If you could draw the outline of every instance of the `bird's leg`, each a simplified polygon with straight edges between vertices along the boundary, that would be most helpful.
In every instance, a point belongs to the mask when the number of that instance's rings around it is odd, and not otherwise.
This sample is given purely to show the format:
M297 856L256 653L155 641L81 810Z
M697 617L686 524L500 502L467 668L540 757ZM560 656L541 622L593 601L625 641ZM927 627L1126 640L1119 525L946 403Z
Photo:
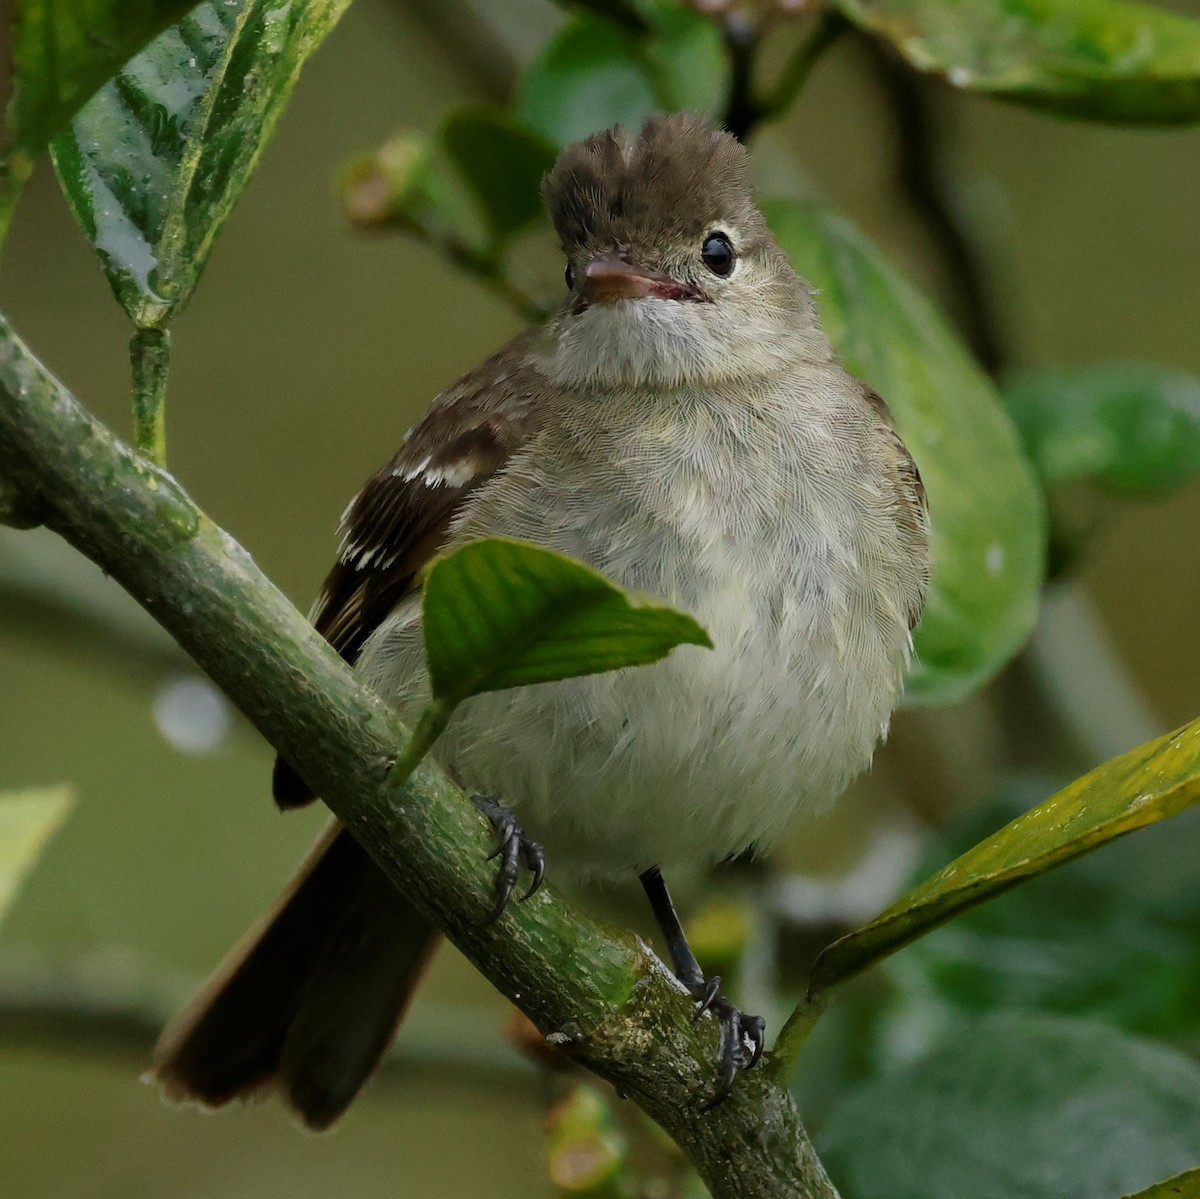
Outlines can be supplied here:
M522 861L532 874L532 881L522 900L530 898L541 886L545 871L545 857L541 844L527 837L512 812L492 797L476 794L471 797L477 809L489 820L499 837L498 844L486 860L501 859L496 879L497 902L484 923L489 924L498 919L508 906L518 879Z
M721 1032L717 1085L713 1097L704 1104L704 1110L710 1110L728 1097L739 1069L754 1067L763 1053L765 1025L763 1017L745 1015L720 993L721 977L706 978L686 939L684 931L659 868L653 866L639 876L667 945L676 976L684 985L697 1003L696 1019L711 1010L720 1022Z

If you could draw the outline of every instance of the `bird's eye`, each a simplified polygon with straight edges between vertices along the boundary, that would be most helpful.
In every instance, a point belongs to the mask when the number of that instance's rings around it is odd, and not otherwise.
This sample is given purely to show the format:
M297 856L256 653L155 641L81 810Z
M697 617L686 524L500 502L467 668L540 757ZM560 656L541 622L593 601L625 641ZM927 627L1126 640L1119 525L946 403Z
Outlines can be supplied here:
M727 235L722 232L714 232L704 240L701 252L702 262L714 273L720 276L728 276L732 271L735 260L735 253L731 242Z
M565 283L568 290L573 290L575 279L575 274L572 264L568 262L565 268Z

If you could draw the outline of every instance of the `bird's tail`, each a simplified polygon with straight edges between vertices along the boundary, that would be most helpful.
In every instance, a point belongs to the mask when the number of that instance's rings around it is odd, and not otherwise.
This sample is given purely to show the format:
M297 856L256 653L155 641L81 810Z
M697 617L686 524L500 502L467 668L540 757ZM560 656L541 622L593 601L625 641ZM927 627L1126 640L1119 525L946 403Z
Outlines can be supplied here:
M309 1128L325 1129L342 1114L387 1049L436 942L436 929L397 890L345 829L335 823L316 844L273 909L242 939L189 1005L168 1024L156 1046L154 1071L168 1099L214 1107L276 1088Z

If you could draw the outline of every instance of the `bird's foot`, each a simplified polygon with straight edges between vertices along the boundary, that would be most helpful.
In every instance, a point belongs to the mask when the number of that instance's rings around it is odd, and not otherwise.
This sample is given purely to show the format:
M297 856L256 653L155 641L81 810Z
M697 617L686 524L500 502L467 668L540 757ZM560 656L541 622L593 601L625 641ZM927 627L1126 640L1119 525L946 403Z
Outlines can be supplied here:
M717 1084L713 1096L703 1104L701 1111L709 1111L721 1104L730 1094L739 1071L752 1068L758 1063L764 1050L765 1022L762 1016L744 1014L720 993L721 977L714 976L693 985L684 981L698 1006L693 1020L697 1020L706 1012L712 1012L720 1024L720 1042Z
M479 794L472 796L472 802L489 821L499 836L498 844L487 860L501 858L496 880L497 902L484 923L493 923L506 910L516 886L522 863L530 870L533 879L521 900L528 899L541 887L545 871L545 856L541 845L526 836L512 812L493 798Z

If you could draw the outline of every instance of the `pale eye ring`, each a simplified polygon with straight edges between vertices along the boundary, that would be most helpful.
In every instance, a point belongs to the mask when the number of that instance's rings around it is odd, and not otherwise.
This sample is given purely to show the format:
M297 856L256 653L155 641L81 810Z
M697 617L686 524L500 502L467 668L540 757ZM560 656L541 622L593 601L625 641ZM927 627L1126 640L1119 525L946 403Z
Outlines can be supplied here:
M736 255L731 240L724 232L716 231L707 236L702 246L701 257L706 267L716 275L726 277L732 272L736 259Z

